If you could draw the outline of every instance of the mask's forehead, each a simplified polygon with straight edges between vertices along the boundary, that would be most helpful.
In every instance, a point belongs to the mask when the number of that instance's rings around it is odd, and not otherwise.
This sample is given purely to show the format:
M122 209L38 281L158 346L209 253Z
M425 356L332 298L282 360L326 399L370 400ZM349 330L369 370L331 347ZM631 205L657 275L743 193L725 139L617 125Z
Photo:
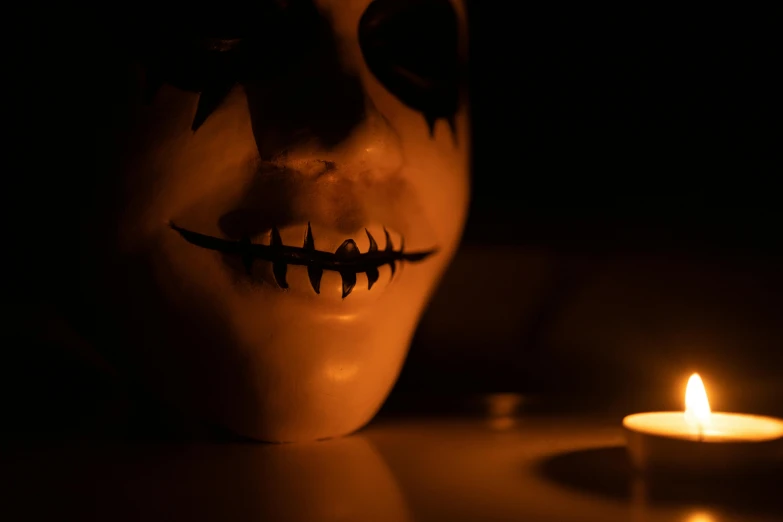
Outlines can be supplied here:
M327 15L336 33L344 37L357 38L357 30L360 19L371 3L378 3L373 0L314 0L315 5L323 13ZM464 25L464 11L462 3L458 0L421 0L417 2L413 0L398 0L398 2L385 2L389 8L394 4L402 5L419 3L423 8L430 4L450 3L460 20L460 25Z
M343 36L348 37L352 36L356 39L358 22L361 16L372 0L315 0L316 5L330 20L336 32Z
M344 66L357 73L361 73L363 66L363 59L358 43L358 28L360 19L372 0L312 0L316 7L320 11L331 28L335 37L336 43L339 47L339 53Z

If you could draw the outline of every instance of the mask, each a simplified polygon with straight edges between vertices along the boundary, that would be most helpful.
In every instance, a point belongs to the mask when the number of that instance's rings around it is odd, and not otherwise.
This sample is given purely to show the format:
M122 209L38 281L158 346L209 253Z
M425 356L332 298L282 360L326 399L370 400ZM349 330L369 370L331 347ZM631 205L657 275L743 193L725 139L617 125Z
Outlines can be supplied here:
M93 282L105 295L113 331L127 332L124 338L102 343L113 362L164 400L246 436L265 441L303 441L339 436L358 429L373 417L396 380L420 316L459 240L469 197L467 107L463 90L465 37L463 6L444 0L262 1L250 11L226 8L189 23L175 20L148 30L135 44L135 64L126 87L129 125L121 138L123 153L113 177L119 180L111 217L104 220L112 238L102 258L107 269Z

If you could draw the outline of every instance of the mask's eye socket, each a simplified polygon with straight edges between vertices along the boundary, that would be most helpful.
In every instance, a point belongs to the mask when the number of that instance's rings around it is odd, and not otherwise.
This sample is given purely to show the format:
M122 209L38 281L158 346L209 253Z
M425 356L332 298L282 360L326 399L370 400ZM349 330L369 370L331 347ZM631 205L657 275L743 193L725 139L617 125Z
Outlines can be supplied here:
M146 70L145 92L144 97L146 102L151 102L159 88L165 83L186 91L200 93L198 105L191 128L196 131L219 105L239 79L242 72L242 40L221 38L195 38L181 39L169 38L155 43L142 57Z
M235 76L239 74L239 61L241 46L241 39L200 38L180 39L172 38L156 42L143 54L142 59L147 69L148 81L148 94L153 94L159 84L165 83L189 92L200 92L212 82L216 77Z
M200 93L198 109L192 124L192 130L198 129L237 83L265 81L292 68L299 61L313 56L331 33L322 16L311 0L267 0L252 3L239 7L230 3L196 14L187 22L167 19L156 22L148 37L141 46L141 58L147 73L145 100L150 102L159 88L165 83L183 90Z
M437 118L445 118L453 128L453 119L457 109L459 93L459 64L457 15L449 0L373 0L361 17L358 30L359 42L366 63L369 69L386 88L408 106L423 113L432 135Z

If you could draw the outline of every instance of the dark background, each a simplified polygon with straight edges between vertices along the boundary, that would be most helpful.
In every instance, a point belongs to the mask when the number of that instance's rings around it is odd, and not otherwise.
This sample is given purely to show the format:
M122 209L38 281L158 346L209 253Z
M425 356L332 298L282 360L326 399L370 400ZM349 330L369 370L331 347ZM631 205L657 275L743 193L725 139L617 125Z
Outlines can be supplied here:
M515 392L542 399L542 410L615 411L680 408L686 378L695 370L703 375L715 409L783 414L783 247L779 188L781 127L778 74L782 58L773 43L772 13L746 11L725 12L636 7L616 9L531 6L475 0L470 1L470 90L473 131L473 198L462 246L423 319L399 381L383 412L410 412L413 404L429 415L447 410L451 400L488 392ZM41 171L56 179L80 167L68 158L69 136L79 136L79 122L35 113L36 99L62 100L62 107L79 107L71 93L84 92L101 70L76 71L76 63L59 61L57 71L45 61L19 59L23 71L10 86L19 90L42 89L28 99L5 98L22 116L10 143L35 143L34 151L21 147L28 178L9 170L5 181L24 180L19 193L41 194L39 200L6 205L8 230L5 254L26 268L5 282L11 313L4 317L3 407L10 430L39 431L75 426L98 410L83 406L96 398L110 400L114 384L97 378L73 353L53 350L46 344L22 349L44 308L49 277L69 277L58 270L57 256L30 259L30 251L41 253L58 230L36 225L39 210L58 198L57 208L67 207L59 193L42 193ZM155 407L143 402L137 408L142 423L148 422ZM44 334L56 339L65 332L55 324Z
M692 371L701 372L716 408L779 412L783 405L783 328L780 172L779 52L773 44L769 13L671 8L517 7L513 14L492 1L468 3L471 28L471 84L474 151L473 199L462 247L422 323L401 378L387 408L425 391L436 396L487 391L563 396L564 407L585 408L681 407L685 381Z

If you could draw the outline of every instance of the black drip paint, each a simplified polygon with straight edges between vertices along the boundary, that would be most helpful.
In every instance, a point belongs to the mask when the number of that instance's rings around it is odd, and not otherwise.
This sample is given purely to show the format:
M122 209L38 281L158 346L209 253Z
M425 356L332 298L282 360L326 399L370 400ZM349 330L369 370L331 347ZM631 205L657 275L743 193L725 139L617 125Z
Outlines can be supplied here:
M236 85L244 86L256 134L256 125L262 118L266 127L278 127L284 138L305 129L328 148L343 141L363 117L365 109L364 94L358 77L343 67L339 46L329 20L313 0L277 1L263 0L249 3L219 3L197 13L187 22L164 15L157 16L138 43L137 54L147 72L143 98L150 103L156 91L164 84L199 94L198 104L190 127L196 132L220 106Z
M199 100L190 129L195 132L220 105L236 84L240 82L243 76L244 63L247 59L247 52L240 39L221 39L207 38L178 40L174 35L170 38L164 38L155 45L150 44L149 48L144 50L142 59L146 66L146 75L143 96L144 103L151 103L159 89L166 83L186 91L199 92Z
M284 245L278 229L272 227L270 245L253 244L246 238L236 241L222 239L187 230L177 226L172 222L169 226L177 232L188 242L196 246L229 254L239 255L242 259L246 271L250 276L253 261L259 259L271 262L275 280L280 288L289 288L286 279L288 265L307 266L310 283L316 294L320 294L320 284L324 269L339 272L342 279L342 298L347 297L355 287L357 273L367 273L368 289L372 288L379 278L379 267L389 265L393 278L397 263L402 261L419 262L436 253L436 249L418 252L404 252L402 244L399 250L395 250L389 232L384 228L386 243L384 250L379 250L377 243L369 231L365 230L371 245L366 253L361 253L353 239L346 239L334 253L316 250L311 227L308 223L303 246L299 247Z
M207 84L200 94L195 115L190 129L195 132L220 105L234 86L236 82L229 77L217 77Z
M455 116L458 108L460 69L458 45L459 36L457 15L449 0L373 0L360 19L358 32L359 42L365 61L373 75L391 92L406 105L422 113L432 137L438 119L445 119L456 142Z
M198 16L200 23L185 31L177 21L170 21L151 31L140 47L140 57L147 70L143 98L149 104L162 84L169 84L183 90L199 93L199 100L190 128L195 132L220 105L237 84L264 83L293 67L299 60L321 51L318 62L328 69L340 66L324 49L335 47L327 22L311 0L294 2L258 2L246 12L227 7L232 23L207 13ZM445 119L456 143L455 116L458 108L460 73L458 16L449 0L373 0L360 18L358 30L359 45L369 70L392 94L409 107L422 113L432 137L439 119ZM312 98L319 107L331 97L340 111L349 112L345 100L360 100L349 87L328 93L329 81L320 86L324 99ZM301 84L291 83L292 90L302 90ZM327 72L313 70L314 75L331 75ZM352 118L345 117L347 129Z

